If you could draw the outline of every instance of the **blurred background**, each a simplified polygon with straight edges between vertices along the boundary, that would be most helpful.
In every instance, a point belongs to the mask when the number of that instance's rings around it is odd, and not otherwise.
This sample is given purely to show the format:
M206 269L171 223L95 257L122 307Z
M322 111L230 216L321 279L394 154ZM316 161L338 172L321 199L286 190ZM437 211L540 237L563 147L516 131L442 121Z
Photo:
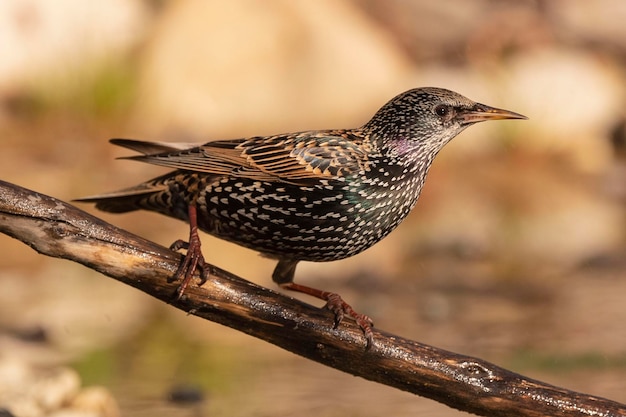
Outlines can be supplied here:
M163 169L114 158L130 154L107 143L113 137L192 142L307 130L361 126L395 94L421 85L450 88L477 101L525 114L530 120L493 122L472 127L449 144L436 159L420 201L407 220L383 242L355 258L326 264L300 263L296 281L342 294L358 311L370 315L381 329L445 349L479 357L528 376L571 389L626 402L626 85L626 3L620 0L516 1L321 0L219 1L110 0L104 3L75 0L0 0L0 179L66 200L130 186L162 173ZM462 415L440 404L328 369L232 330L182 314L131 288L70 262L42 257L18 241L0 235L0 405L20 416L52 415L68 408L85 415L260 416L295 416ZM202 235L207 260L270 289L273 263L252 252ZM87 205L81 207L119 226L164 245L187 236L187 225L149 212L110 216Z

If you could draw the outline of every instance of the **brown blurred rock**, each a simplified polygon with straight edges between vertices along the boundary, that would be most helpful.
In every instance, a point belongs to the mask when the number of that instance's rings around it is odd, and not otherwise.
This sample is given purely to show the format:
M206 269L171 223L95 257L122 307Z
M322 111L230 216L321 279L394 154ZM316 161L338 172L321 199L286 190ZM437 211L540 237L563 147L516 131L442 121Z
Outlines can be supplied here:
M364 123L384 102L403 89L411 65L391 37L351 2L317 1L276 1L259 3L242 0L225 2L197 1L170 2L155 30L141 67L141 88L137 104L136 120L141 126L158 134L164 129L199 136L199 140L319 128L347 127Z
M432 246L436 247L465 246L487 254L501 261L511 261L524 268L539 268L540 264L572 267L588 257L611 251L622 245L626 236L626 222L621 205L600 191L598 185L601 178L582 175L572 168L565 170L552 159L520 155L501 156L492 160L458 161L441 170L435 166L431 178L436 175L437 180L427 184L420 202L407 221L413 227L402 225L396 233L407 238L406 247Z
M104 2L86 2L79 0L61 0L53 2L42 0L2 0L0 4L0 49L2 53L0 64L0 105L7 101L24 100L22 96L25 92L36 90L47 95L62 96L85 87L97 72L97 68L116 61L144 36L149 16L145 2L137 1L115 0Z
M610 129L622 113L624 100L626 96L626 84L624 76L620 71L616 61L603 60L591 54L572 50L548 48L539 50L516 56L510 63L510 70L501 92L513 102L517 103L515 109L530 117L530 122L525 124L523 134L519 136L515 145L530 150L565 155L581 169L589 171L597 171L605 168L612 158L610 144L607 139Z
M78 417L116 417L120 415L117 405L110 393L103 388L95 387L81 389L81 382L77 373L69 368L59 367L39 368L8 355L4 355L0 360L0 409L5 409L17 417L69 416Z
M76 358L95 349L104 349L130 337L146 324L158 303L137 291L131 290L126 286L88 270L84 267L66 262L51 261L43 264L41 273L21 273L4 271L0 275L1 286L0 297L0 356L9 354L27 362L45 366ZM45 340L41 341L14 337L27 329L40 328L46 335Z
M545 8L554 23L555 29L560 38L577 45L581 45L598 50L604 50L608 52L626 54L626 27L623 22L626 15L626 2L619 0L598 0L594 1L578 0L558 0L556 1L544 1Z
M500 54L501 45L507 47L534 43L544 38L540 13L534 1L496 2L485 0L468 1L454 0L443 2L392 0L383 2L374 0L359 0L358 3L375 19L385 26L396 38L416 63L423 64L438 62L453 66L458 66L465 63L475 55L482 56L498 48Z
M49 417L81 416L120 417L121 413L115 399L109 391L102 387L85 387L71 400L66 410L62 410Z

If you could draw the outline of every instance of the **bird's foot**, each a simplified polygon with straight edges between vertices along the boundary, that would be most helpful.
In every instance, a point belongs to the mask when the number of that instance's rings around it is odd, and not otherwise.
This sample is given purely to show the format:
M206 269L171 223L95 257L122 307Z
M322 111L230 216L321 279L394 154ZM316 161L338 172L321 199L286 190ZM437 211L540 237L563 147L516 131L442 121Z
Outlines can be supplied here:
M183 258L181 263L177 271L170 281L182 281L176 290L174 299L179 300L193 278L195 271L199 269L201 281L199 285L205 284L209 277L209 270L208 265L205 261L201 249L201 242L198 234L196 212L195 206L189 206L189 216L190 230L189 241L177 240L169 248L176 251L183 249L187 251Z
M336 293L326 293L325 298L327 301L325 307L335 314L334 327L336 329L343 319L345 315L347 315L353 318L362 330L366 340L366 349L369 349L373 343L373 333L372 329L373 325L373 321L369 316L358 313Z
M358 313L336 293L329 292L313 288L290 281L279 283L282 288L310 295L319 299L326 301L325 308L331 311L335 315L333 328L337 328L346 315L353 318L361 329L366 339L366 351L373 345L373 322L371 318L365 315Z
M177 288L175 294L175 300L179 300L182 296L192 279L196 270L200 270L200 276L201 280L199 284L200 285L204 284L209 277L208 269L202 253L199 238L197 242L192 241L188 242L181 240L175 241L170 247L171 250L177 251L183 249L187 251L182 260L181 263L171 281L180 281L180 284Z

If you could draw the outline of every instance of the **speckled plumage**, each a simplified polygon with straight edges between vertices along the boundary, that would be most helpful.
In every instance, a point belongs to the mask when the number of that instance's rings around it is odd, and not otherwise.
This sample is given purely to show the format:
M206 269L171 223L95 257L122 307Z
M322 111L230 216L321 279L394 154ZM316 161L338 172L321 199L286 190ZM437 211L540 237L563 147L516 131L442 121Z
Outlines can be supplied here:
M123 212L141 209L154 211L189 222L190 207L197 213L197 225L200 230L258 251L279 261L272 278L284 287L302 291L329 301L336 295L293 284L295 265L300 261L332 261L352 256L370 247L386 236L406 217L417 201L431 163L443 146L469 125L484 120L524 117L517 114L476 103L452 91L435 88L419 88L400 94L383 106L370 121L358 129L313 131L271 136L209 142L201 145L154 143L114 138L113 143L135 150L144 154L128 158L176 169L171 172L137 186L114 193L85 199L104 211ZM371 341L371 321L365 316L357 315L346 305L330 306L340 319L344 311L356 317Z

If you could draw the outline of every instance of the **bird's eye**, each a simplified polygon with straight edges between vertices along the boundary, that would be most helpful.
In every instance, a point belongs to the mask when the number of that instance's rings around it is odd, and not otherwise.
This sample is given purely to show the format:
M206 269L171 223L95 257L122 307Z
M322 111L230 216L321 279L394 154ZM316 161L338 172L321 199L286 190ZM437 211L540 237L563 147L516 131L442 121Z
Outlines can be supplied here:
M452 110L450 106L444 104L440 104L435 107L435 112L438 116L443 117L445 117L450 114L451 110Z

